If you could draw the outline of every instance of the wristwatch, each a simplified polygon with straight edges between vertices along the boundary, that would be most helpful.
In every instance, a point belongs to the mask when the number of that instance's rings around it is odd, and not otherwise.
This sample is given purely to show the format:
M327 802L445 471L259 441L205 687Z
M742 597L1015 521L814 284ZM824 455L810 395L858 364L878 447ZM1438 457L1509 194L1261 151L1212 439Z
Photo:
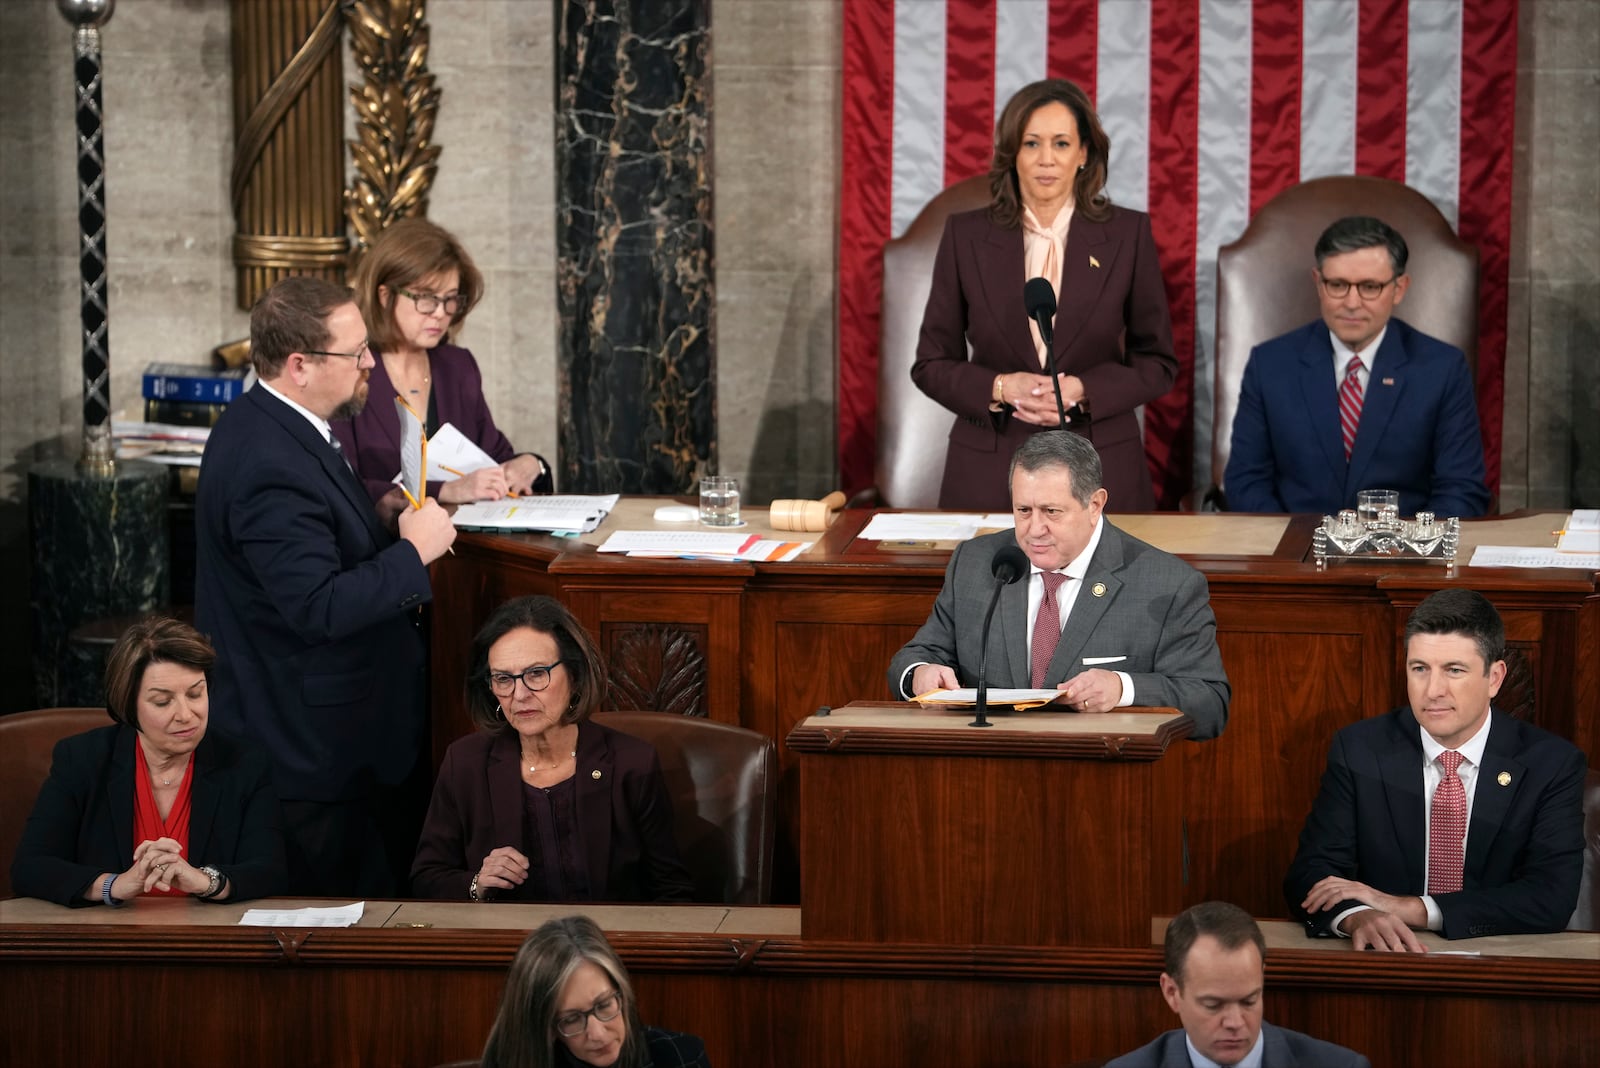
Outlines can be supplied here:
M474 874L469 885L468 892L469 900L475 902L480 901L479 882L479 874Z
M209 877L210 881L206 889L196 896L201 900L208 900L216 897L226 885L226 877L214 866L207 865L201 866L198 870Z

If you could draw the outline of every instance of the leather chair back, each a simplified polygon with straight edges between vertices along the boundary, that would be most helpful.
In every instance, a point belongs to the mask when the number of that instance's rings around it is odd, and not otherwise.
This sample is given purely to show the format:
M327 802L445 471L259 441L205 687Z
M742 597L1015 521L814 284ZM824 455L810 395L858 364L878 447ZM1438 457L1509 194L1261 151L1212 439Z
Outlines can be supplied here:
M1366 176L1330 176L1294 185L1274 198L1253 218L1240 239L1219 249L1215 352L1215 405L1212 486L1221 485L1230 452L1232 430L1242 378L1252 347L1321 317L1320 305L1313 276L1315 242L1328 225L1347 215L1377 216L1401 233L1408 246L1409 289L1396 314L1416 328L1461 349L1476 373L1478 250L1458 238L1443 215L1425 195L1399 182Z
M875 482L880 504L889 508L937 508L950 431L955 415L917 389L910 376L931 285L934 263L948 215L989 206L990 197L987 175L979 175L950 185L926 205L903 235L884 245Z
M1587 773L1582 805L1584 818L1583 824L1584 842L1582 877L1577 907L1568 925L1569 930L1600 931L1600 770L1590 768Z
M27 820L33 809L37 796L49 773L54 746L61 739L112 723L106 710L102 708L53 708L29 711L0 716L0 898L12 897L10 870Z
M775 830L777 759L774 741L758 732L709 720L658 712L608 712L594 714L593 721L649 742L656 748L673 808L676 840L696 887L696 900L750 905L770 901Z

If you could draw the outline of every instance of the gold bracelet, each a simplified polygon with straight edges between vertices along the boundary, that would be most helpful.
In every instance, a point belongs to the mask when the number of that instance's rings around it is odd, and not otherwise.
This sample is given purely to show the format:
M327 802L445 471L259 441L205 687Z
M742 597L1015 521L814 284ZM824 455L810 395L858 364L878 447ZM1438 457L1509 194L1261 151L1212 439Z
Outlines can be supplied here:
M1004 375L1000 374L995 376L992 392L992 400L996 403L1001 404L1005 404L1003 393L1003 383Z

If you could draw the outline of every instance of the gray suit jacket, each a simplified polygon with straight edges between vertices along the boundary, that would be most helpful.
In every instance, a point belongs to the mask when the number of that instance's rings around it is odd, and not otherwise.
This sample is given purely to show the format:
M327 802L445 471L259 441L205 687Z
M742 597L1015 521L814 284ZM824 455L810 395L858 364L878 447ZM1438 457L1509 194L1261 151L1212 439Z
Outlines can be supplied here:
M1371 1068L1368 1058L1346 1048L1263 1022L1262 1029L1265 1039L1262 1068ZM1144 1047L1109 1061L1104 1068L1192 1068L1182 1028L1165 1033Z
M1048 669L1046 684L1053 686L1086 670L1085 658L1102 662L1086 666L1127 672L1133 682L1135 706L1175 706L1196 721L1196 740L1217 737L1225 725L1231 689L1221 662L1205 578L1191 566L1104 522L1103 533ZM1011 531L974 538L956 549L948 566L945 582L927 622L891 662L888 677L890 692L901 698L900 681L909 665L922 662L952 666L963 686L976 686L983 615L995 584L990 565L999 548L1017 543ZM1030 686L1026 578L1004 588L990 630L988 652L988 684L997 687Z

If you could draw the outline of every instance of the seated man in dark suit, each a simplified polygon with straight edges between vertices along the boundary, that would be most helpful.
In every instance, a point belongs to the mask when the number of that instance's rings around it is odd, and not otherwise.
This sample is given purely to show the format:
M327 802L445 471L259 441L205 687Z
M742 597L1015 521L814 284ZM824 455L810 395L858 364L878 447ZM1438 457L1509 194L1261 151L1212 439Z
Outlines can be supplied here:
M1403 516L1425 509L1441 516L1483 516L1490 501L1471 372L1462 352L1392 317L1408 289L1407 247L1402 236L1380 220L1357 215L1336 221L1318 238L1314 273L1323 319L1255 347L1243 376L1224 483L1228 507L1233 511L1333 514L1354 504L1361 489L1397 489Z
M1231 690L1221 662L1205 577L1186 563L1118 530L1101 517L1107 498L1096 448L1080 435L1058 431L1033 434L1014 454L1009 480L1016 529L972 539L955 550L929 620L892 660L887 680L892 693L906 698L935 689L974 686L981 654L981 623L995 583L991 567L998 551L1020 547L1031 566L1025 580L1004 587L989 634L988 683L997 687L1052 687L1065 691L1061 700L1077 711L1103 713L1125 706L1176 707L1196 721L1196 739L1217 737L1225 725Z
M1189 908L1169 922L1164 941L1165 969L1159 980L1164 998L1183 1023L1182 1029L1167 1032L1142 1048L1108 1062L1105 1068L1205 1068L1247 1065L1251 1068L1371 1068L1367 1058L1348 1049L1263 1022L1265 940L1253 918L1233 904L1212 901Z
M1413 929L1429 929L1450 938L1561 931L1575 908L1581 875L1583 842L1581 800L1585 774L1585 755L1561 738L1490 708L1506 673L1504 627L1493 605L1474 591L1452 587L1432 594L1418 605L1406 625L1406 669L1410 706L1350 725L1334 736L1321 786L1285 881L1285 899L1313 936L1351 936L1357 948L1423 952Z

